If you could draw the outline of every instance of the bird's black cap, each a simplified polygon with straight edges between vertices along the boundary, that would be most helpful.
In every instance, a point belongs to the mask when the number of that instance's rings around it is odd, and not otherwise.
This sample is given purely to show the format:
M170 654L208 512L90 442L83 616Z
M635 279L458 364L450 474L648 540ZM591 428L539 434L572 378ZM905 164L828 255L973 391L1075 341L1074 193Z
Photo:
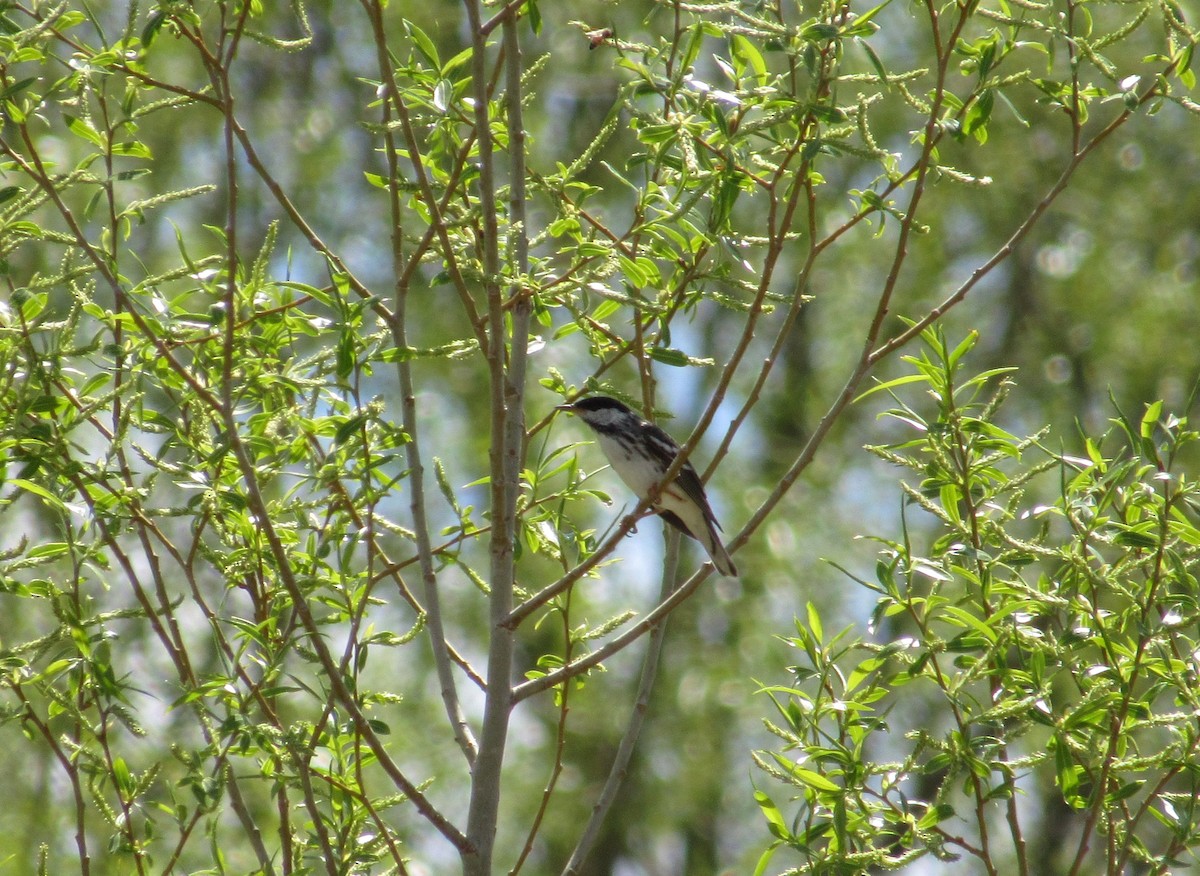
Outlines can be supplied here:
M575 402L556 406L556 409L570 411L574 410L585 411L599 411L603 410L630 411L629 407L616 399L601 395L579 398Z

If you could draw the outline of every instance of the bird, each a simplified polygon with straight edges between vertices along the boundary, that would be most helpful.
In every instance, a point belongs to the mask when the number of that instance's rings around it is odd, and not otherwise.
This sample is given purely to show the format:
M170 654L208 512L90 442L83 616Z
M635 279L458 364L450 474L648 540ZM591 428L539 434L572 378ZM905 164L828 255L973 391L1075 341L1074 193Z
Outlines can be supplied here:
M600 448L621 480L642 500L659 484L680 451L680 446L669 434L616 399L601 395L592 395L555 407L579 418L596 433ZM717 570L727 577L736 578L739 573L718 533L720 529L695 468L687 460L672 482L662 487L652 509L673 526L699 542L704 547Z

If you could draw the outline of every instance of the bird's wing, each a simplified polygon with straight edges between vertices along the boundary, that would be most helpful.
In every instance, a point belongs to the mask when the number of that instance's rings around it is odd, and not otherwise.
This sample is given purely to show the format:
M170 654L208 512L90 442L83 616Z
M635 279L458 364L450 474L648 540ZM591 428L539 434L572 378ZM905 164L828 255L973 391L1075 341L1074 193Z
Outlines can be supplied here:
M707 520L720 529L708 501L698 474L690 461L686 461L681 469L674 484L683 490L684 494L702 509ZM655 424L644 420L643 425L647 434L649 449L665 467L672 463L678 454L680 447L671 436ZM688 529L667 517L668 521L686 533Z
M697 538L696 534L692 533L691 531L679 516L668 510L659 510L657 513L669 524L677 529L684 534L691 538Z
M698 475L691 463L687 462L683 466L675 483L683 489L684 493L702 509L706 519L718 529L721 528L712 511L702 484Z

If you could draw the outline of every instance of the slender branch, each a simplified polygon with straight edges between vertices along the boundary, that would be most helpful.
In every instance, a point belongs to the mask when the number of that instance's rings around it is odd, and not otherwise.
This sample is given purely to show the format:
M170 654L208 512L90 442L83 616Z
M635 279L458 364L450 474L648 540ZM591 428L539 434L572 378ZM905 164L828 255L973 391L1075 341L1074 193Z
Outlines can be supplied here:
M856 395L865 377L881 361L912 340L959 302L992 270L1012 254L1018 244L1029 234L1051 205L1064 190L1083 160L1132 116L1127 108L1095 136L1071 158L1053 186L1002 246L947 298L924 316L877 347L874 346L888 309L887 303L892 287L886 287L876 308L859 361L786 473L728 546L732 550L743 543L764 521L808 465L834 424ZM1139 98L1139 105L1153 98L1160 88L1154 84ZM1173 67L1173 63L1164 72L1165 77ZM892 274L899 270L894 262ZM932 148L931 138L925 148ZM913 208L910 200L909 216Z
M304 805L307 810L322 853L318 858L324 862L328 876L337 876L337 869L338 857L331 843L326 816L320 811L312 784L312 776L311 771L301 768L298 772ZM306 758L294 757L294 762L301 763Z
M491 34L497 27L504 23L515 19L517 14L520 10L529 0L510 0L504 7L494 14L492 18L485 22L480 27L480 33L485 37Z
M780 161L769 188L771 196L766 224L770 232L770 240L756 293L740 337L723 368L706 406L688 438L682 445L677 463L664 479L664 483L670 482L708 429L753 341L774 276L775 270L782 255L802 196L809 191L808 186L794 184L796 179L808 182L811 160L802 157L793 179L787 172L797 155L801 154L805 144L819 129L818 116L811 110L802 121L799 136ZM820 74L813 88L813 105L827 97L832 87L836 54L832 40L821 49ZM725 441L730 441L741 422L733 422L727 431ZM781 210L775 192L782 187L786 194ZM726 545L731 555L743 541ZM792 320L798 310L798 302L794 302ZM842 8L841 17L848 15L848 8Z
M79 767L63 749L59 741L59 736L37 715L19 682L10 679L7 684L21 703L22 709L20 717L23 724L32 725L43 739L55 758L61 766L69 781L74 805L75 829L74 835L81 876L91 876L91 857L87 842L86 815L88 808L83 792Z
M483 31L479 0L465 0L472 37L472 63L475 94L475 133L478 142L484 279L488 305L488 332L492 344L485 350L489 369L491 420L490 470L492 519L489 605L490 633L486 694L479 749L472 774L467 833L474 850L463 858L464 876L490 876L500 801L500 782L512 702L512 671L515 637L506 623L512 608L515 583L514 546L516 535L516 508L525 442L524 397L531 303L520 286L528 270L524 216L525 142L521 111L521 55L515 20L507 17L503 23L506 85L505 94L510 160L509 270L515 283L510 336L506 351L505 297L500 284L499 222L493 140L486 88L486 35Z
M403 425L408 439L404 449L409 470L410 506L424 593L425 608L430 641L444 706L456 741L468 764L473 764L477 753L477 744L459 700L446 634L433 555L425 498L425 470L420 448L415 388L410 360L401 356L397 363L400 387ZM389 171L389 200L391 209L393 269L396 275L395 306L390 324L396 349L408 349L407 321L409 289L404 268L403 231L397 150L390 123L393 106L399 106L400 97L389 59L380 0L362 0L372 27L380 74L387 90L382 128Z
M939 304L930 310L920 319L896 334L869 354L869 364L874 365L916 337L967 296L983 278L1010 256L1066 188L1078 168L1090 153L1130 119L1132 112L1126 109L1072 156L1054 184L1007 240L992 256L973 271L969 278ZM1157 89L1152 89L1142 101L1149 100Z
M161 356L210 411L220 416L245 485L248 505L258 521L280 578L337 699L343 704L387 775L431 824L453 845L464 853L471 848L466 836L442 815L396 765L369 723L341 675L310 610L285 546L271 519L270 510L259 489L258 474L240 435L231 400L219 398L186 367L174 357L135 309L129 309L132 319ZM123 300L124 290L103 256L88 240L46 173L23 124L20 129L33 158L32 166L0 140L0 146L46 191L84 252L119 300ZM239 128L230 108L226 113L227 151L230 147L228 136L238 137ZM231 801L239 815L246 809L234 784L230 784ZM232 311L225 316L233 319Z
M519 684L513 689L513 703L518 703L529 697L548 690L569 679L586 672L627 647L642 636L654 629L668 615L691 596L708 577L710 565L705 564L653 609L624 632L588 654L554 671Z
M357 732L361 733L386 774L409 799L421 814L457 849L464 854L470 851L471 845L466 836L453 825L397 766L364 714L357 700L339 671L337 661L332 657L319 624L313 615L289 557L288 550L271 519L270 510L259 488L258 475L234 421L230 419L227 424L231 449L245 483L247 504L260 525L278 575L336 698L350 714Z
M514 629L539 608L568 589L607 559L619 542L632 531L640 520L649 512L658 492L657 487L645 499L641 500L632 512L624 517L621 522L587 559L575 566L553 583L540 590L515 607L504 621L506 628ZM662 481L666 483L675 475L669 472Z
M880 361L911 340L959 301L989 272L1005 259L1029 232L1061 192L1083 159L1131 116L1127 109L1101 131L1072 158L1057 182L1005 244L953 294L919 321L876 348L875 344L888 311L888 302L898 276L902 254L899 249L870 325L859 361L783 477L742 528L727 544L731 553L747 541L781 500L808 465L840 416L856 395L865 377ZM590 654L542 677L517 685L513 698L518 701L550 688L563 680L586 671L649 631L653 621L664 615L689 596L702 579L703 568L666 601L624 633ZM593 556L557 581L524 602L513 611L508 623L515 625L599 564L615 542L624 537L636 522L636 514L644 512L650 503L645 500L600 547ZM936 140L936 130L927 127L926 160L916 165L919 175ZM1140 103L1149 100L1157 91L1156 85L1141 96ZM906 218L911 226L914 203L911 198ZM690 437L683 447L682 459L695 441ZM673 465L663 480L668 482L678 469ZM706 413L710 420L714 409L711 403ZM698 423L694 435L701 430L702 423Z
M662 620L651 628L632 711L603 788L594 806L590 817L563 872L563 876L574 876L581 871L599 836L604 820L611 809L628 773L628 769L649 709L651 693L655 683L665 641L667 616L663 616ZM672 591L678 568L680 533L663 522L666 539L660 599L665 601Z
M556 729L554 759L549 778L543 791L538 810L531 822L525 843L513 867L508 876L518 876L534 846L534 843L550 804L555 788L563 770L571 687L565 683L559 690L559 714ZM570 593L567 602L560 614L564 639L564 660L569 663L573 647L570 614Z

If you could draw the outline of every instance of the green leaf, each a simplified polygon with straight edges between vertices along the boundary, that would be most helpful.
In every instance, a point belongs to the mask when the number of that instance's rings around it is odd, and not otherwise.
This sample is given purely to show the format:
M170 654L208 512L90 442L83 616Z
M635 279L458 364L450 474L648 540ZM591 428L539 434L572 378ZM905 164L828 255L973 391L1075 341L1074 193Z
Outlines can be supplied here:
M433 101L434 107L441 113L446 113L452 104L453 94L454 90L453 83L444 78L439 80L434 90Z
M958 365L963 356L972 350L978 341L980 336L978 330L970 330L962 340L947 357L947 364L952 368Z
M112 770L114 780L117 787L124 795L133 789L134 784L130 772L126 763L123 758L118 756L113 759Z
M10 100L4 100L4 113L14 124L19 125L25 124L27 116L23 109L16 103Z
M927 377L922 374L911 374L902 377L887 381L877 383L876 385L863 392L853 399L852 404L855 404L878 392L890 390L905 385L918 382L927 382Z
M818 644L822 643L824 639L823 627L817 606L809 600L806 604L806 609L808 626Z
M1141 790L1145 783L1141 781L1134 780L1126 783L1110 794L1105 795L1104 805L1106 809L1116 806L1119 802L1135 795Z
M339 378L347 378L354 370L356 364L354 339L350 332L341 332L336 347L336 372Z
M435 44L419 26L405 18L402 23L417 50L434 69L441 71L440 59Z
M765 61L755 45L747 37L734 33L731 37L731 52L738 65L738 72L743 73L748 67L753 73L756 84L760 87L764 87L769 83Z
M834 25L826 23L813 23L804 28L801 32L801 38L806 41L817 42L821 42L831 40L837 38L839 34L838 28Z
M29 559L50 559L67 554L70 548L66 543L60 542L55 542L36 546L29 550L26 556Z
M59 498L40 485L23 478L11 478L5 482L24 490L43 499L50 505L56 509L62 511L66 511L66 506Z
M1146 409L1141 421L1140 428L1140 433L1142 438L1151 438L1162 413L1163 401L1158 400L1152 403L1146 405Z
M846 114L842 110L835 106L828 104L814 103L807 106L808 112L815 118L829 124L839 124L846 121Z
M601 322L619 310L621 306L620 302L612 299L606 299L599 304L593 311L590 317L597 322Z
M127 142L114 144L112 148L112 154L121 156L148 159L153 159L151 151L147 145L138 141L131 141Z
M77 136L103 149L106 148L106 141L104 137L89 124L78 118L64 114L64 118L67 123L68 130Z
M1157 525L1153 521L1136 527L1120 527L1114 538L1114 543L1121 546L1139 549L1157 549L1159 542L1157 535Z
M987 138L986 128L994 105L994 93L992 89L986 89L971 104L967 111L962 130L966 134L974 136L977 141L982 144L986 142Z
M659 145L676 142L679 136L679 125L669 124L651 124L640 126L637 131L638 140L648 145Z
M473 52L473 48L469 47L464 49L445 63L441 69L442 75L448 77L456 70L470 60Z
M786 839L790 836L790 832L781 812L774 802L765 792L755 790L754 798L770 827L772 833L780 839Z
M165 11L160 8L151 12L148 21L141 34L141 41L143 46L147 49L150 47L168 17Z
M868 58L879 77L886 84L889 80L888 74L880 58L871 45L864 39L859 39L857 42L867 54Z
M605 257L612 251L610 246L602 243L591 241L585 241L576 246L576 253L582 259L601 257Z
M974 613L954 605L947 605L943 607L944 614L957 621L959 626L972 629L981 635L988 642L994 644L997 640L997 632Z
M771 843L758 859L756 866L753 872L752 876L762 876L765 872L774 853L783 843L779 841Z
M1056 778L1065 802L1075 808L1083 808L1087 801L1078 794L1080 779L1083 769L1072 761L1068 743L1062 735L1057 734L1050 740L1050 747L1054 750Z
M356 435L366 422L368 418L366 414L359 414L349 418L337 428L334 438L334 445L340 445L346 442Z
M820 792L839 792L843 790L836 784L819 773L800 766L782 755L772 752L773 757L782 768L799 783Z
M33 83L38 81L38 77L28 77L18 81L0 91L0 100L7 100L15 96Z
M701 49L705 35L704 27L699 23L692 26L680 65L680 69L687 71L691 70Z
M927 830L935 826L939 823L953 817L955 813L953 807L948 804L943 803L930 807L918 823L918 828L922 830Z
M650 358L663 364L675 367L682 367L687 366L690 362L689 358L686 353L677 349L660 347L652 347L649 352Z
M648 285L649 281L649 276L639 263L622 255L619 260L621 266L622 272L632 286L639 289Z
M851 26L857 26L871 21L875 16L889 5L892 0L882 0L884 1L860 15L855 17L851 23Z
M717 192L713 198L712 209L709 221L709 229L718 234L725 234L729 229L729 221L735 203L741 191L740 182L736 175L730 174L723 179Z

